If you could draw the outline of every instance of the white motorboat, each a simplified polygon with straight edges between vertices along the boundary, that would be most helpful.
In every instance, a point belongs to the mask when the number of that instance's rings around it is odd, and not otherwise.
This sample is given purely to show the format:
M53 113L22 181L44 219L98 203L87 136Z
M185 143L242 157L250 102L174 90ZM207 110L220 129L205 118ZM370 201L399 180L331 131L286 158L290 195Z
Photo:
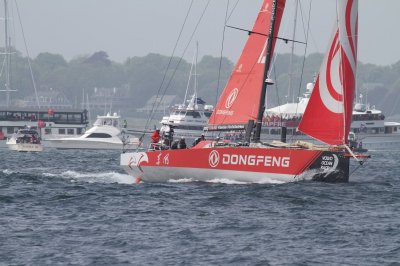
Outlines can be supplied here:
M93 126L82 135L78 137L47 139L47 143L49 147L60 149L116 149L125 150L136 149L139 142L138 138L131 137L125 133L125 128L121 127L120 116L115 113L112 115L108 114L104 116L98 116Z
M174 128L174 133L175 137L184 137L190 139L194 139L199 137L203 132L204 127L206 126L209 119L211 115L214 107L210 105L206 105L204 101L195 94L194 94L190 100L189 100L187 105L180 105L173 107L169 115L170 116L164 116L161 121L162 126L159 131L163 134L170 127Z
M10 137L7 139L6 144L10 150L13 150L21 152L39 152L43 151L43 147L38 133L37 131L30 128L23 128L25 129L20 129Z

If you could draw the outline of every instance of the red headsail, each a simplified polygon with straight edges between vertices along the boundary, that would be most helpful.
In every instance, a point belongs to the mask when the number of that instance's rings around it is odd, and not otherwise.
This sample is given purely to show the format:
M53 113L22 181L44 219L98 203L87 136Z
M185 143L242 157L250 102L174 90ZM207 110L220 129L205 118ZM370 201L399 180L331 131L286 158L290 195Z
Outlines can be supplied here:
M356 84L357 43L358 0L338 0L338 23L335 27L334 33L327 53L324 59L311 96L301 122L300 121L299 130L306 134L327 144L335 145L347 143L347 138L349 133L352 117L353 102Z
M270 23L274 0L264 0L263 4L253 27L252 32L249 36L247 42L228 82L222 94L221 95L212 115L209 120L209 130L214 130L220 128L235 128L235 126L247 124L249 119L256 120L259 106L259 102L266 58L266 44L270 27ZM286 0L278 1L277 6L274 31L278 32ZM276 38L274 38L272 47L274 47Z

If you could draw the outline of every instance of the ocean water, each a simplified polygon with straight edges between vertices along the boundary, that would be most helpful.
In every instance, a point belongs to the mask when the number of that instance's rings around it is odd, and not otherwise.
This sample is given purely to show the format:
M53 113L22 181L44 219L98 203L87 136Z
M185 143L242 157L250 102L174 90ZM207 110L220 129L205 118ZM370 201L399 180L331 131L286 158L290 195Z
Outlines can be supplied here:
M315 182L301 182L281 184L230 184L222 180L208 183L191 182L187 179L177 183L151 184L135 184L133 178L125 174L119 166L119 151L88 151L48 150L42 153L21 153L0 149L0 265L400 265L400 151L371 152L372 159L351 175L351 182L344 184L331 184Z

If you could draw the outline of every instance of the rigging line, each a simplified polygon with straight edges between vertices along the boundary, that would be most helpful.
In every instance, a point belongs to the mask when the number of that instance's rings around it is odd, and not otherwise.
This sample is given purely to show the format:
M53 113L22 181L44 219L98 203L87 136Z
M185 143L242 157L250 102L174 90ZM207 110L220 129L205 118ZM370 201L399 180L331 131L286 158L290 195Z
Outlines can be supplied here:
M276 69L275 67L272 69L274 74L275 80L275 85L274 83L276 92L277 95L277 98L278 106L280 106L280 101L278 95L279 94L278 85L276 77L277 77L276 73Z
M391 112L389 113L389 117L392 116L394 112L400 97L400 94L397 94L396 98L395 103L392 108Z
M156 96L157 96L153 104L151 112L151 115L149 116L148 123L146 123L146 130L149 122L150 123L153 118L154 114L162 100L161 98L156 108L155 107L157 103L157 99L163 86L165 82L167 73L170 68L172 61L180 39L181 39L182 34L187 21L192 7L194 2L194 0L192 0L189 7L179 33L177 40L175 44L171 55L169 59L168 64L163 76L162 81L158 89Z
M267 34L262 33L254 31L248 30L242 28L226 25L226 27L238 30L247 32L249 35L254 34L260 35L268 37L270 36ZM281 37L276 36L273 38L277 39L282 40L286 43L291 42L296 43L305 44L304 42L300 41L295 41L297 40Z
M228 11L230 3L230 0L227 0L227 4L226 8L224 25L223 29L221 45L220 56L218 74L217 85L215 97L215 106L217 105L219 93L220 80L221 76L222 60L224 48L225 35L226 29L226 23L230 16L228 18ZM215 124L215 115L213 118L213 124ZM240 0L238 0L236 3L236 6L239 1ZM233 13L229 14L232 15L232 14Z
M190 69L189 76L186 89L184 98L183 102L183 106L185 106L186 100L190 85L192 75L193 67L195 63L196 57L195 59L197 51L193 56L192 63Z
M357 166L358 167L356 167L349 173L349 177L353 175L358 169L364 166L365 166L366 162L368 162L368 160L366 159L362 160Z
M162 95L155 110L157 110L162 101L163 97L164 97L167 90L169 88L172 81L177 71L179 66L182 61L185 54L200 24L209 5L211 1L212 0L208 0L207 4L206 4L204 9L195 27L193 32L188 41L186 46L183 51L181 56L171 76L168 81L167 85L165 87Z
M307 27L304 27L304 21L303 8L300 1L300 7L301 17L303 25L303 29L307 28L307 31L304 32L306 37L306 44L304 49L304 53L301 71L299 84L298 93L298 99L300 96L300 92L302 84L304 73L305 64L307 51L308 46L308 42L310 34L310 28L311 14L312 0L311 0L309 5L308 20ZM298 113L298 109L299 105L297 103L296 110L296 114Z
M188 42L173 72L171 76L168 81L168 82L163 91L162 95L151 115L148 121L149 122L153 120L155 113L155 112L159 107L164 97L166 92L170 85L177 71L179 66L182 61L185 54L192 40L205 13L209 5L211 0L208 0L208 1L199 19L191 36L190 37ZM146 132L147 126L148 128L148 124L146 124L146 128L142 135L140 145L142 142L142 140ZM155 101L153 105L154 106L155 105L157 101Z
M240 1L241 0L237 0L232 9L228 17L226 18L226 22L229 20L237 6ZM229 1L228 2L229 4Z
M40 108L40 104L37 89L36 84L33 73L30 56L28 49L23 27L18 4L17 0L15 0L15 3L18 17L23 39L28 62L31 78L32 83L34 88L35 94L36 99L39 110Z
M4 57L2 65L0 72L0 79L2 77L4 69L6 62L6 57Z
M157 91L156 97L157 95L158 96L162 88L166 78L167 73L169 69L176 50L186 24L191 10L194 2L194 0L192 0L190 4L186 14L182 25L173 49L172 53L170 57L166 68L160 85ZM155 111L154 109L157 101L157 96L153 103L151 111L149 117L146 122L144 130L142 135L140 138L140 145L142 142L142 140L154 115Z

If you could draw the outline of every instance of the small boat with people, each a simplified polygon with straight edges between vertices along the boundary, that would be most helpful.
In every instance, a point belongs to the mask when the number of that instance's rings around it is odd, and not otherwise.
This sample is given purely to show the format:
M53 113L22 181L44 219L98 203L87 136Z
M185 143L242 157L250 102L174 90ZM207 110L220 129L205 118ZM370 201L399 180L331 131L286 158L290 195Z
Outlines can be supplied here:
M98 116L92 127L89 129L82 135L78 137L61 138L47 139L48 146L52 148L63 149L104 149L102 150L114 149L125 150L136 149L139 142L139 139L126 134L126 124L121 125L120 116L116 113L112 114L108 113L103 116Z
M20 129L7 139L6 144L10 150L12 150L22 152L39 152L43 151L43 146L41 143L41 139L38 132L35 130L28 127L25 128L21 129Z

